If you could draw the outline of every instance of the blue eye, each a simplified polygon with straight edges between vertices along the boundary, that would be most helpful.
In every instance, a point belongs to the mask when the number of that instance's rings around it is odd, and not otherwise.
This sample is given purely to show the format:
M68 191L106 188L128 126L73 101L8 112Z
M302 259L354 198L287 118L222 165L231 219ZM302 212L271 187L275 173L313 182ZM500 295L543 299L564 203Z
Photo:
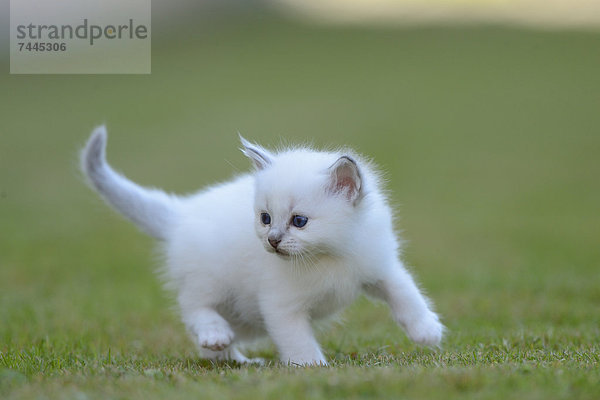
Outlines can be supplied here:
M271 221L271 218L269 214L267 213L261 213L260 218L261 218L261 222L265 225L270 225Z
M308 218L304 216L296 215L292 217L292 224L296 227L301 228L305 226L308 221Z

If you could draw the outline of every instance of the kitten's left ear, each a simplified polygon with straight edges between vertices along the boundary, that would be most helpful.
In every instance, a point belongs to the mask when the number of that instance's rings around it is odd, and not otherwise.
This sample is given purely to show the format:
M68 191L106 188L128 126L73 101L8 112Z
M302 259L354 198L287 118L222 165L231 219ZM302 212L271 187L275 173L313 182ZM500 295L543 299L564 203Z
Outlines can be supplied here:
M238 132L243 149L240 149L246 156L252 160L255 167L259 170L264 169L272 164L273 157L268 151L257 145L250 142L245 139Z
M358 167L355 161L351 158L347 156L342 156L328 169L330 176L329 190L334 193L341 194L349 201L353 203L358 199L359 199L362 193L362 181Z

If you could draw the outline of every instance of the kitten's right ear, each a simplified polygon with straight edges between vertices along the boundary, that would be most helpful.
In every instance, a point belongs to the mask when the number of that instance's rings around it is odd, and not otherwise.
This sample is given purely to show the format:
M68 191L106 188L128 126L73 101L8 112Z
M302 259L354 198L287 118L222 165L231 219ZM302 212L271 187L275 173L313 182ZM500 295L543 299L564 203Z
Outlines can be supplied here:
M250 142L245 139L238 133L243 148L240 149L246 156L252 160L255 167L259 170L265 169L272 164L273 157L268 151L257 145Z

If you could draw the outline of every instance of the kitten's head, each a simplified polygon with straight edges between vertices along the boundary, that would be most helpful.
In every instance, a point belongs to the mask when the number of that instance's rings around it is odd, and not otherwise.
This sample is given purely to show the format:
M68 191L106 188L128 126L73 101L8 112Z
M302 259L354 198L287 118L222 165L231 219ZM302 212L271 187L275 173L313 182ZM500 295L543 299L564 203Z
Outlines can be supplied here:
M256 167L255 216L255 225L257 234L266 250L284 257L297 257L313 263L316 257L324 255L339 255L347 253L349 236L358 226L360 216L358 210L365 194L364 181L358 164L354 156L337 153L317 152L306 149L289 150L274 154L241 138L243 147L242 152L251 159Z

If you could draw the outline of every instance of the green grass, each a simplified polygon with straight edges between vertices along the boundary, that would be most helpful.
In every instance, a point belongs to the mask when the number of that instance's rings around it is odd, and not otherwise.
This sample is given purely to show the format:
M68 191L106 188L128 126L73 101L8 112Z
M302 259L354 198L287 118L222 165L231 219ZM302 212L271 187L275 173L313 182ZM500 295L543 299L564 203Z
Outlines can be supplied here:
M357 398L596 399L600 397L600 162L600 74L600 33L541 32L501 28L422 28L387 30L313 28L265 17L225 23L182 24L182 32L168 36L155 29L152 76L0 76L0 398L273 398ZM405 257L437 306L449 330L442 350L421 349L411 344L391 320L385 306L361 299L344 314L345 323L319 333L332 368L257 367L199 361L172 304L153 272L158 265L151 240L111 212L82 183L77 171L77 151L95 124L108 122L110 161L134 180L178 192L188 192L247 168L248 163L238 151L237 131L266 145L310 141L318 145L348 145L375 158L385 171L407 243ZM268 345L252 353L275 361L274 347Z

